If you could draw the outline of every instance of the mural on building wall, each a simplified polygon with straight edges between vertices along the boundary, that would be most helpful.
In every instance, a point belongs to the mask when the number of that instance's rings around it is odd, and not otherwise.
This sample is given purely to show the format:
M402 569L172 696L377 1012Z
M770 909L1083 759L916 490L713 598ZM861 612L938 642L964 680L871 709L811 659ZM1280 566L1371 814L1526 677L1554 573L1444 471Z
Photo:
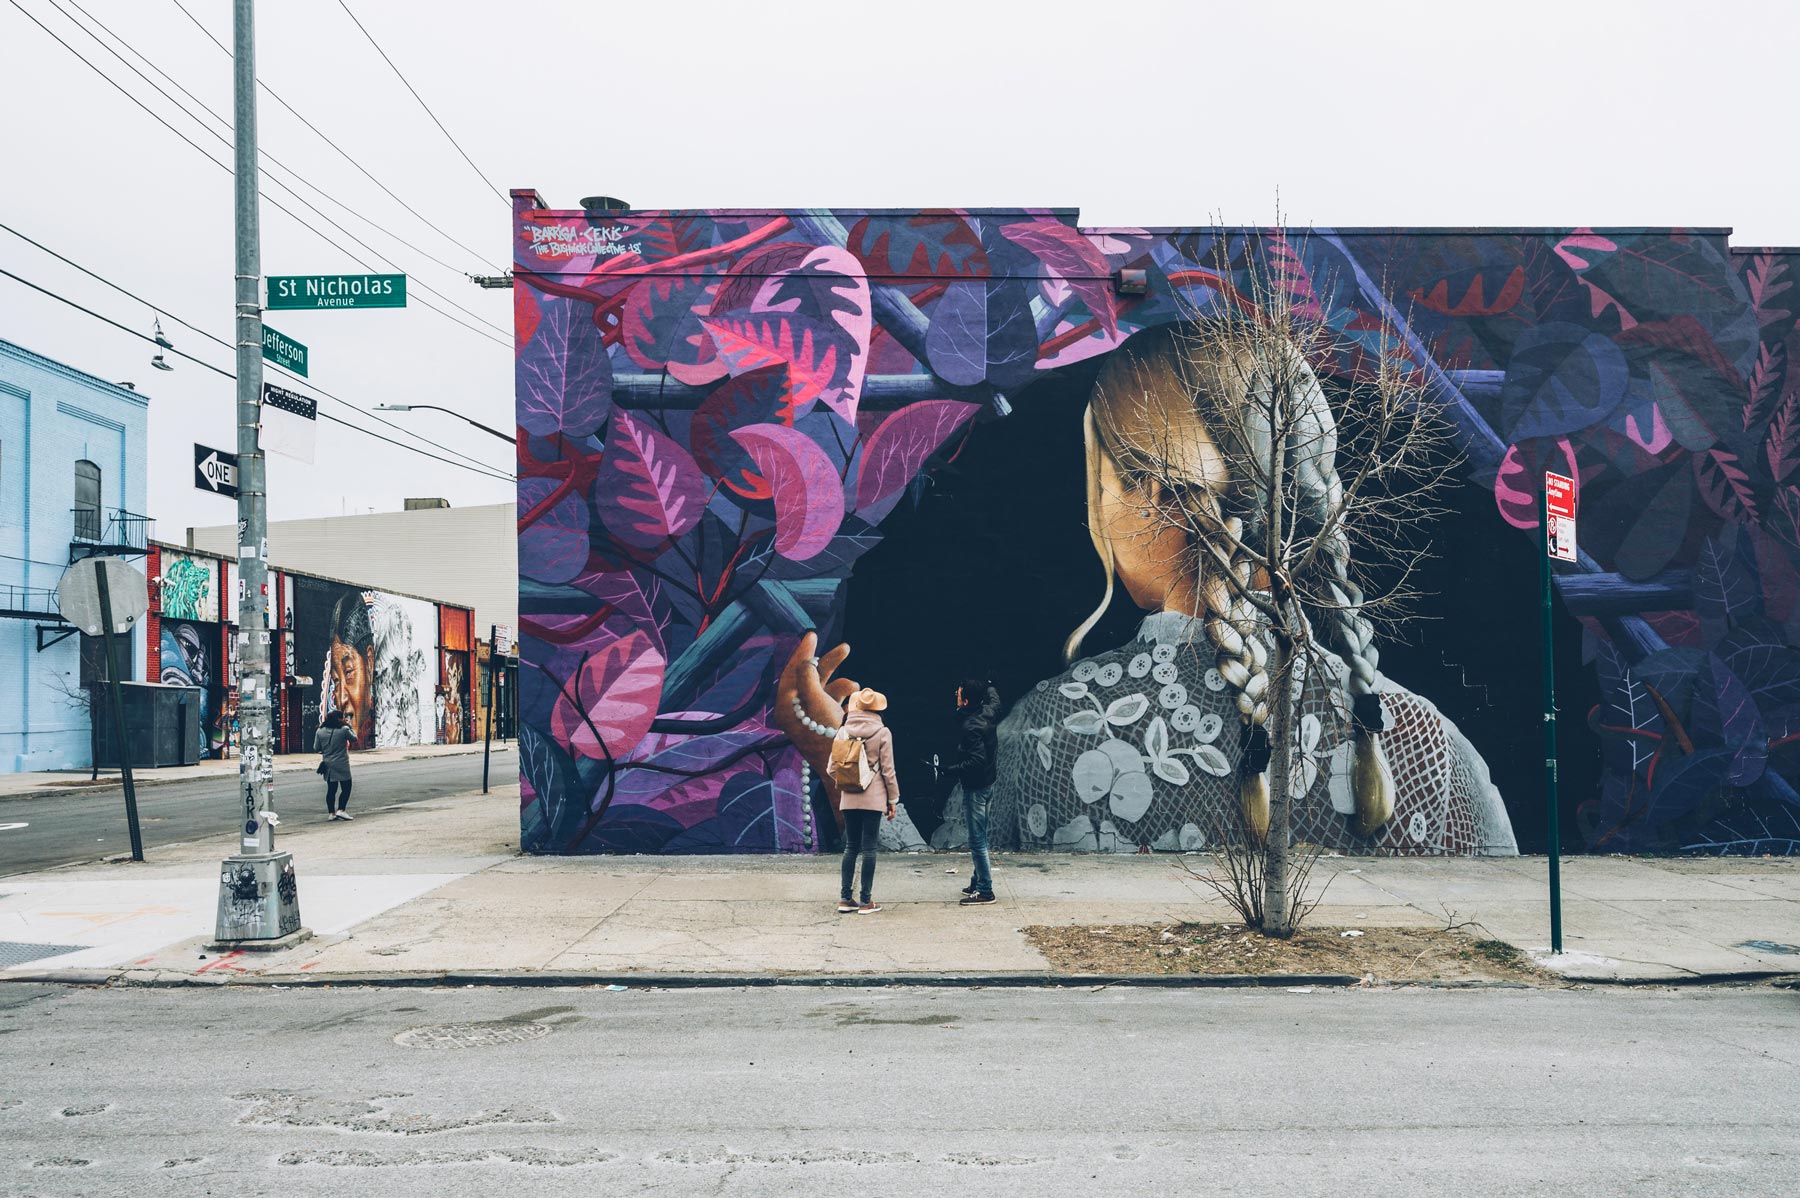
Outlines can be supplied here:
M222 719L226 680L219 675L217 649L220 638L219 626L165 618L160 623L160 683L197 688L201 691L200 706L200 727L194 731L203 754L216 755L222 749L225 737Z
M302 752L309 748L321 717L332 709L340 709L362 748L423 744L435 735L430 725L436 685L436 632L438 617L436 604L295 574L288 579L295 676L311 680L293 683L299 694L300 741Z
M442 667L435 700L439 743L454 744L466 743L469 739L467 711L468 679L468 656L467 652L445 649L442 654Z
M161 559L160 610L165 619L209 622L218 623L220 616L216 579L215 563L211 560L172 553L164 550Z
M1076 848L1193 847L1217 757L1234 770L1237 739L1208 732L1227 707L1208 668L1184 673L1163 647L1192 641L1179 613L1114 611L1067 666L1060 640L1093 606L1101 581L1085 531L1080 422L1108 361L1186 314L1246 303L1249 271L1278 260L1307 306L1355 347L1396 336L1453 427L1473 497L1446 539L1446 587L1423 605L1432 652L1450 665L1530 612L1529 578L1513 598L1468 585L1481 565L1455 558L1515 551L1535 570L1536 503L1545 468L1579 477L1581 558L1557 580L1596 702L1564 713L1578 749L1600 757L1590 791L1567 795L1591 850L1790 853L1800 830L1800 372L1789 372L1798 307L1786 253L1731 251L1722 232L1584 230L1514 233L1078 229L1065 211L870 213L637 212L619 217L521 209L516 224L521 636L522 845L549 852L805 850L830 834L775 710L775 683L808 630L859 646L850 674L941 659L945 642L984 655L1012 705L1003 757L1011 797L999 842ZM1332 782L1341 754L1326 727L1302 750L1314 833L1346 852L1506 852L1530 783L1493 792L1482 766L1516 768L1474 695L1517 684L1533 638L1490 674L1406 700L1424 801L1366 837L1348 830ZM1341 657L1306 682L1309 712L1340 691ZM1355 361L1316 363L1329 390L1356 377ZM1143 294L1119 294L1118 271L1143 271ZM902 776L909 808L942 800Z

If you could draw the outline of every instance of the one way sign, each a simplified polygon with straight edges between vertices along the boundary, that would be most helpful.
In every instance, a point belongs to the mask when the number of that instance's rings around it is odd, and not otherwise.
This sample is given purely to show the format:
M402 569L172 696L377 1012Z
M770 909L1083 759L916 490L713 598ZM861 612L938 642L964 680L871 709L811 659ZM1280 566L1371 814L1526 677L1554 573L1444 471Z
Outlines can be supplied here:
M237 455L195 443L194 450L195 485L197 489L235 499L238 495L237 476Z

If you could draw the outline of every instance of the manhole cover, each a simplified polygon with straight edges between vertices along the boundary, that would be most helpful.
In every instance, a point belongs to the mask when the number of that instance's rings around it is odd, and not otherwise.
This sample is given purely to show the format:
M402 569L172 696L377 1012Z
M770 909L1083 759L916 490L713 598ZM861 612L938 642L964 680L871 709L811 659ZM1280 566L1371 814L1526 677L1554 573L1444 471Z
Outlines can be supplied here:
M549 1025L533 1022L490 1021L426 1026L406 1030L395 1037L395 1043L402 1046L435 1049L455 1049L524 1042L541 1038L551 1032Z
M15 966L48 957L80 951L87 946L0 941L0 968Z
M1749 940L1739 943L1735 946L1757 952L1781 955L1800 955L1800 946L1784 943L1765 940Z

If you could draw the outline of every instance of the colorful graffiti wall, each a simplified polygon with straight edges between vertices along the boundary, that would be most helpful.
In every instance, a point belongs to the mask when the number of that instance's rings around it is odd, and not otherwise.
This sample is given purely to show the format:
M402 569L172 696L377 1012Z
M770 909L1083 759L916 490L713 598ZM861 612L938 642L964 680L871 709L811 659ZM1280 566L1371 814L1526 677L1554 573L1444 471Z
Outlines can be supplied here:
M361 748L391 747L434 742L438 734L435 717L438 683L438 607L433 603L302 575L289 576L294 665L292 671L300 697L298 702L302 750L309 745L324 713L341 709Z
M1139 609L1122 593L1068 662L1061 646L1098 600L1103 580L1087 530L1083 420L1110 359L1149 354L1162 325L1245 302L1254 272L1279 262L1299 301L1360 352L1394 339L1447 418L1463 461L1417 620L1381 646L1380 671L1406 726L1402 786L1419 796L1375 834L1351 829L1340 804L1344 746L1321 723L1302 747L1302 828L1342 852L1483 853L1533 847L1543 839L1535 594L1538 481L1549 468L1580 480L1580 555L1557 572L1567 839L1596 851L1793 852L1800 833L1800 371L1789 371L1799 309L1788 251L1732 249L1724 230L1353 231L1080 228L1070 210L568 213L516 193L515 235L521 618L522 846L541 853L809 851L833 839L832 817L774 716L776 681L806 632L856 647L844 671L891 694L905 807L924 833L953 843L956 828L920 759L949 746L949 691L971 671L995 678L1005 703L996 844L1112 851L1196 847L1239 747L1222 732L1231 696L1213 671L1174 659L1196 614ZM1329 711L1343 661L1302 682L1307 712ZM1341 420L1355 363L1317 364Z

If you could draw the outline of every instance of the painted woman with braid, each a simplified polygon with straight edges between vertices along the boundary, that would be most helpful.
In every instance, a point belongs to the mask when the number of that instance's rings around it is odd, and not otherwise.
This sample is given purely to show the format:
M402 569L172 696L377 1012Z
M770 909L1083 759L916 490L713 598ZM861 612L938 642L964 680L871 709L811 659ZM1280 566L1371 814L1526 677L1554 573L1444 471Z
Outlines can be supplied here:
M1268 695L1272 670L1267 629L1246 593L1258 587L1251 564L1258 500L1250 479L1231 477L1228 447L1255 444L1258 405L1247 401L1258 372L1221 359L1233 350L1203 345L1182 326L1159 326L1133 335L1102 366L1085 419L1089 532L1107 577L1099 606L1067 639L1067 671L1027 692L1001 726L994 824L1016 820L1019 847L1118 852L1200 848L1267 824ZM1340 533L1327 537L1313 567L1328 572L1314 589L1337 598L1330 608L1305 611L1312 634L1311 669L1291 679L1298 698L1291 834L1343 853L1509 855L1517 851L1508 816L1480 755L1434 706L1379 674L1378 651L1349 570L1352 548ZM1340 499L1335 418L1310 368L1296 362L1294 390L1306 436L1292 441L1302 509L1325 510ZM1095 654L1085 639L1111 601L1116 580L1147 615L1131 643Z

